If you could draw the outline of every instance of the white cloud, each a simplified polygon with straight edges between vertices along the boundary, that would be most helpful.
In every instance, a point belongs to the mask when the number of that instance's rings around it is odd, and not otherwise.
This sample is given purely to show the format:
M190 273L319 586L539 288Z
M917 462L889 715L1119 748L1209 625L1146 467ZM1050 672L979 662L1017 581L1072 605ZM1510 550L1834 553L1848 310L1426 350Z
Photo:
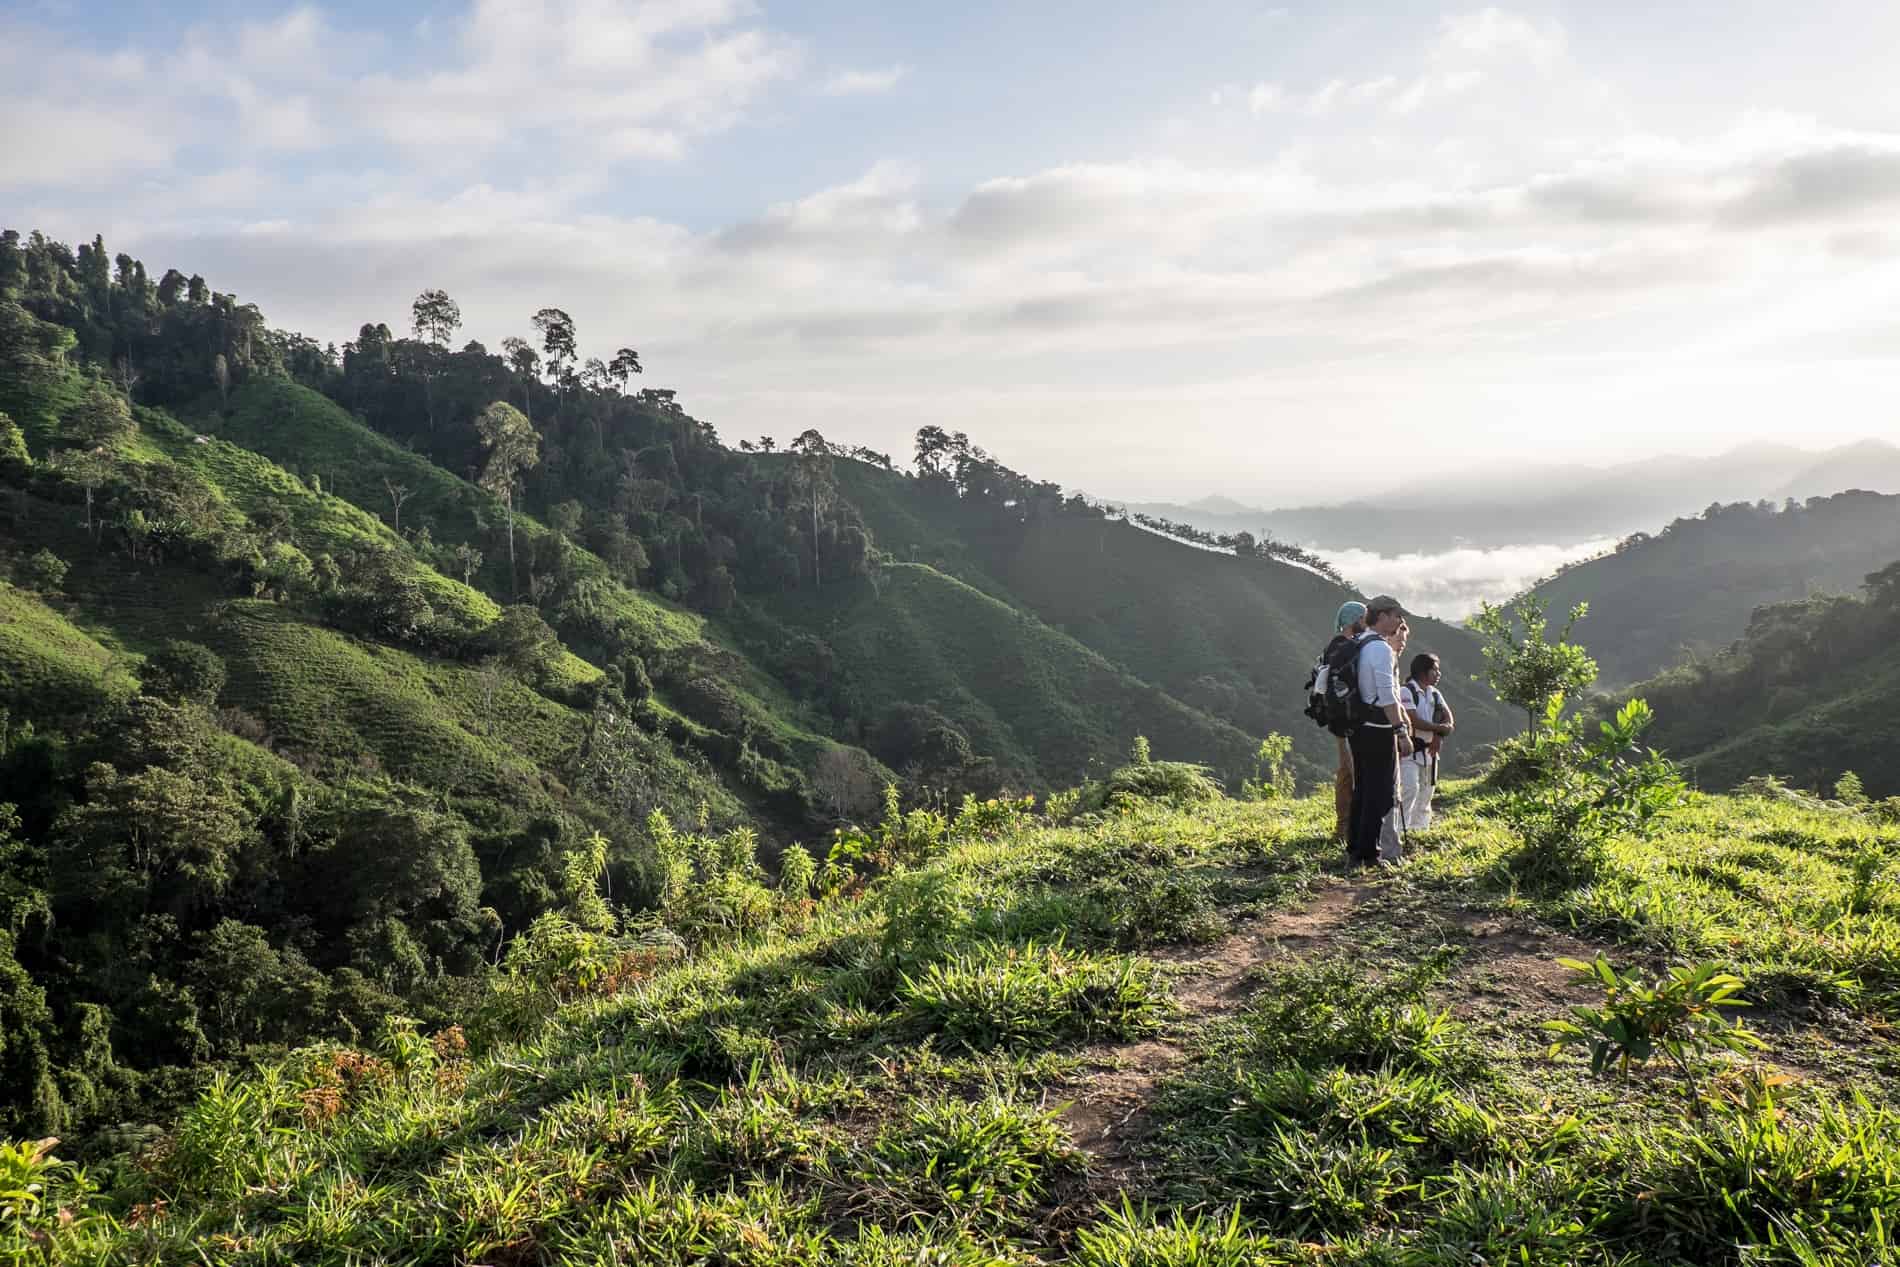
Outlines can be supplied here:
M1562 28L1552 25L1541 25L1519 14L1495 7L1488 7L1479 11L1449 16L1442 20L1434 55L1439 60L1466 59L1491 59L1520 60L1539 68L1547 68L1565 56L1567 43Z
M908 68L900 64L880 69L855 69L840 71L829 78L820 89L823 94L829 96L879 95L891 91L908 73Z
M1255 83L1248 93L1247 102L1250 112L1255 115L1262 115L1278 109L1285 102L1285 93L1279 84L1264 82Z
M202 25L182 30L173 46L95 54L31 26L0 19L0 103L13 137L0 188L70 188L107 183L134 168L164 168L184 147L204 146L227 162L271 152L321 153L357 167L379 140L406 150L399 165L414 180L436 170L466 169L484 154L503 149L554 165L679 158L696 139L731 128L773 83L794 75L803 55L797 44L758 23L744 0L668 0L629 6L606 0L473 0L467 11L416 30L414 47L394 49L374 33L338 28L322 10L306 5L229 30ZM87 87L83 105L72 96L74 83Z

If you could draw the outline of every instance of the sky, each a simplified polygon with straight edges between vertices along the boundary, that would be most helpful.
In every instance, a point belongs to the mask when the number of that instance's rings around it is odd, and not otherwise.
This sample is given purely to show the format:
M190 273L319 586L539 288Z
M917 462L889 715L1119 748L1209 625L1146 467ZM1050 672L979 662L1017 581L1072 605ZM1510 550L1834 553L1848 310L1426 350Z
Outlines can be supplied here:
M1583 0L1490 7L1405 2L964 3L521 0L273 5L267 0L0 0L0 224L128 251L259 304L272 323L340 343L370 320L404 328L417 291L443 287L491 348L548 304L574 315L584 357L636 346L648 374L729 440L805 430L903 456L922 424L960 429L1017 469L1106 496L1310 504L1455 471L1714 451L1761 439L1819 446L1900 431L1900 6L1887 1ZM1358 467L1316 477L1315 465L1349 439Z

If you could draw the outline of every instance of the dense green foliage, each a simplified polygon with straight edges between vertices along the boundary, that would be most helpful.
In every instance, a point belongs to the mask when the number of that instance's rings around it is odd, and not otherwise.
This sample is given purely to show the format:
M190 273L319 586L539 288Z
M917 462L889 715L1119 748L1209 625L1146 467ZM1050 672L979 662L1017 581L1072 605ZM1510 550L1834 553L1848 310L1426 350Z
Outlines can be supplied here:
M1220 556L1114 523L1055 486L1012 471L958 435L924 432L912 476L868 450L840 451L815 433L726 447L666 390L627 391L641 364L629 347L601 366L578 359L572 318L552 307L533 316L537 342L453 349L460 309L440 291L418 297L411 339L371 324L339 351L269 327L257 309L176 273L154 280L139 260L9 232L0 235L0 544L0 770L16 816L0 871L11 904L4 958L19 1021L7 1052L31 1070L0 1088L4 1129L99 1141L110 1124L151 1122L211 1073L301 1042L366 1033L397 1012L441 1023L486 989L496 957L539 918L585 901L565 882L570 862L605 841L601 888L625 912L664 902L658 826L751 827L773 843L869 812L894 775L911 803L1039 790L1106 776L1138 733L1229 789L1254 776L1263 721L1292 723L1293 680L1341 592L1333 582L1265 557ZM1183 676L1191 613L1156 626L1138 601L1098 613L1079 642L1043 617L984 570L1062 540L1106 526L1129 555L1104 584L1142 595L1175 570L1195 576L1183 607L1238 586L1246 598L1223 617L1252 685ZM919 562L907 524L924 524L959 580ZM1313 772L1324 747L1302 732L1294 766Z
M1757 610L1742 636L1720 654L1671 670L1634 690L1652 700L1660 717L1651 739L1680 757L1704 785L1726 789L1756 775L1774 775L1817 793L1832 788L1843 772L1855 772L1866 793L1876 799L1900 795L1900 664L1891 651L1891 629L1900 612L1900 563L1870 574L1862 597L1822 596Z
M445 1261L857 1264L1357 1264L1465 1262L1867 1264L1889 1251L1900 1142L1890 1063L1816 1003L1872 1017L1891 990L1900 905L1885 887L1856 919L1864 951L1816 972L1853 887L1852 840L1900 841L1847 811L1703 798L1653 845L1625 842L1588 889L1547 891L1528 909L1495 861L1515 844L1481 786L1462 787L1441 830L1400 877L1354 892L1324 874L1330 804L1214 801L1187 810L1140 800L1062 828L1017 809L940 826L887 873L821 885L814 897L764 887L742 838L678 837L682 870L659 926L628 930L551 918L518 943L476 1025L430 1032L396 1021L374 1038L309 1047L245 1080L219 1080L141 1158L73 1169L52 1146L21 1145L0 1160L21 1193L0 1224L29 1257L147 1262ZM1593 1079L1587 1060L1547 1052L1547 1022L1578 1014L1498 978L1517 952L1465 927L1488 907L1490 920L1571 916L1614 943L1601 969L1620 986L1595 1012L1640 1050L1632 1024L1673 1048L1669 1067ZM1353 892L1337 937L1264 959L1236 1009L1205 1014L1189 973L1167 967L1255 911ZM1061 1106L1155 1049L1176 1052L1111 1109L1132 1126L1106 1138ZM1765 1007L1752 1030L1762 1064L1698 1017L1733 998L1732 970ZM1145 918L1137 941L1101 919L1162 884L1193 917ZM1667 905L1624 901L1661 870L1681 878ZM1696 964L1651 988L1630 961ZM1740 887L1706 874L1716 841L1720 864L1759 878ZM750 911L743 925L705 923L711 910ZM1798 860L1799 880L1773 881L1781 860ZM1160 958L1119 949L1188 943Z
M1731 645L1760 607L1804 600L1817 593L1852 593L1865 575L1900 557L1900 496L1845 492L1800 503L1711 505L1700 517L1674 520L1656 534L1639 533L1623 540L1612 554L1573 565L1531 591L1553 611L1567 611L1580 602L1589 602L1588 637L1596 651L1605 685L1620 688L1683 662L1705 659Z

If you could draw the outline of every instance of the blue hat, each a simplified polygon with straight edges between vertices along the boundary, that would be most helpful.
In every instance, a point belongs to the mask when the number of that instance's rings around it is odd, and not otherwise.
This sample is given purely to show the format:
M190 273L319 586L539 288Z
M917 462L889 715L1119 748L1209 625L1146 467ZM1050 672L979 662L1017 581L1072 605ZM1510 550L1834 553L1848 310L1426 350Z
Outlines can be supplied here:
M1352 624L1364 618L1367 613L1366 605L1357 601L1347 601L1340 606L1336 615L1336 631L1342 632Z

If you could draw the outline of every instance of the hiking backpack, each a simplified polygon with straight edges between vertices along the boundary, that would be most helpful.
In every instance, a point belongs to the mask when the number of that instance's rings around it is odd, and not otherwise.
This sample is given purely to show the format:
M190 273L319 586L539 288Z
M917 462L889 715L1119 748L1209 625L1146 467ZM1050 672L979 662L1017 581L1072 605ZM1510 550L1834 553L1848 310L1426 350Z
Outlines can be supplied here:
M1333 650L1327 661L1324 683L1325 723L1328 730L1336 736L1345 737L1374 716L1374 710L1363 701L1358 685L1358 664L1360 653L1373 636L1359 637Z
M1347 642L1346 636L1342 634L1334 637L1316 659L1304 685L1308 701L1302 713L1324 730L1329 727L1326 697L1327 685L1330 671L1329 662L1334 653Z

